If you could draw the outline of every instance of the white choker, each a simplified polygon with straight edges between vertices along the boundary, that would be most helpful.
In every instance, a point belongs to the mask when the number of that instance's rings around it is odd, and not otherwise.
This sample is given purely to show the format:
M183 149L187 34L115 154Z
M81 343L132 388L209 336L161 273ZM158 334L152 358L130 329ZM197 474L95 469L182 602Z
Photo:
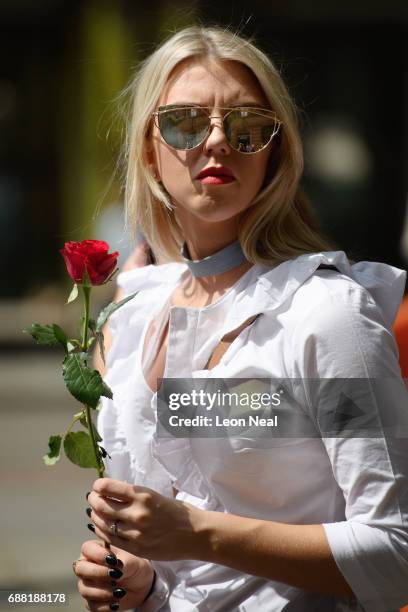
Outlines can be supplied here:
M200 260L192 260L185 242L181 250L181 255L184 261L188 266L193 276L198 277L212 276L221 274L237 267L247 260L242 250L239 240L238 239L221 250Z

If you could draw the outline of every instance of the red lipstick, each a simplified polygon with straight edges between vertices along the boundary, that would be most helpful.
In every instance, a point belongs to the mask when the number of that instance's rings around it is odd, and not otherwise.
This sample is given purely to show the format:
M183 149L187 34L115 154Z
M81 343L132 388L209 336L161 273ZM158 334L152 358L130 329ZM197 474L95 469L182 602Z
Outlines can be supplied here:
M195 180L199 180L203 184L217 185L230 183L236 180L234 174L229 168L221 166L217 167L214 166L203 169L195 178Z

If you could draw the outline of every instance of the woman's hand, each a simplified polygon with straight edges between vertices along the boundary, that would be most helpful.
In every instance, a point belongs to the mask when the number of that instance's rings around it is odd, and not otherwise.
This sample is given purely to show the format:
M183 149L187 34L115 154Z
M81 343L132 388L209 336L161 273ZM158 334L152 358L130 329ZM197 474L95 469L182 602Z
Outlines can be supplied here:
M102 542L92 541L86 541L81 547L81 557L74 564L74 572L78 578L78 591L86 601L86 608L91 611L102 612L113 610L127 610L141 605L149 591L152 584L154 571L148 559L139 558L113 546L109 552Z
M200 559L202 548L205 543L202 526L202 518L206 513L189 504L165 497L150 489L107 478L102 478L94 481L93 490L87 498L92 510L89 515L93 523L92 531L103 540L134 555L156 560Z

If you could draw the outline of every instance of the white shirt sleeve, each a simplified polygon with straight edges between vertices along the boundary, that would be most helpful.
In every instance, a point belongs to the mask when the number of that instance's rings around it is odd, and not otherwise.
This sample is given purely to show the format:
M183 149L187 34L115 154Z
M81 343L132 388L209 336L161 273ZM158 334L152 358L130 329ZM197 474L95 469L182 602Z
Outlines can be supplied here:
M345 521L324 523L323 525L334 559L361 605L369 612L384 612L398 609L408 602L408 411L407 392L401 378L395 339L385 325L380 312L370 294L354 283L338 279L337 290L327 291L317 309L315 304L303 312L293 333L294 377L303 379L307 410L319 429L331 463L334 476L343 493L345 501ZM363 422L374 427L371 437L357 437L357 431L341 429L327 436L327 408L329 379L356 379L361 381L349 381L348 388L355 392L357 405L362 396L369 397L369 413L365 402ZM387 432L385 424L394 423L396 418L400 425ZM323 379L320 388L307 379Z

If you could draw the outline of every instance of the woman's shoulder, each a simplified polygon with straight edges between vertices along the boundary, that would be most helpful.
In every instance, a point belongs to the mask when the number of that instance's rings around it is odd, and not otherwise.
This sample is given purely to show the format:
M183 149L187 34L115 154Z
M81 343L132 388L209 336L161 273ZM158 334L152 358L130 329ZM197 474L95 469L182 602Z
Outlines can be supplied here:
M293 262L290 278L300 278L300 269L313 262L314 270L301 282L277 315L284 331L292 366L300 377L346 377L374 375L388 373L398 375L397 353L392 332L392 325L401 300L406 276L404 271L385 264L370 261L354 263L347 260L342 252L313 254Z
M328 318L334 323L338 317L349 317L350 312L365 314L378 314L388 328L392 326L402 298L406 279L406 272L390 265L378 262L367 261L351 262L343 251L332 251L306 254L285 262L275 269L264 271L262 283L268 287L270 292L277 296L277 303L300 322L305 324L309 321L323 321Z
M110 330L116 333L122 330L128 330L135 327L141 332L147 319L152 315L153 311L165 304L167 298L177 285L179 279L185 269L184 264L172 263L158 265L149 265L135 268L120 273L117 278L117 286L122 289L122 294L125 299L133 296L110 316L109 323Z

